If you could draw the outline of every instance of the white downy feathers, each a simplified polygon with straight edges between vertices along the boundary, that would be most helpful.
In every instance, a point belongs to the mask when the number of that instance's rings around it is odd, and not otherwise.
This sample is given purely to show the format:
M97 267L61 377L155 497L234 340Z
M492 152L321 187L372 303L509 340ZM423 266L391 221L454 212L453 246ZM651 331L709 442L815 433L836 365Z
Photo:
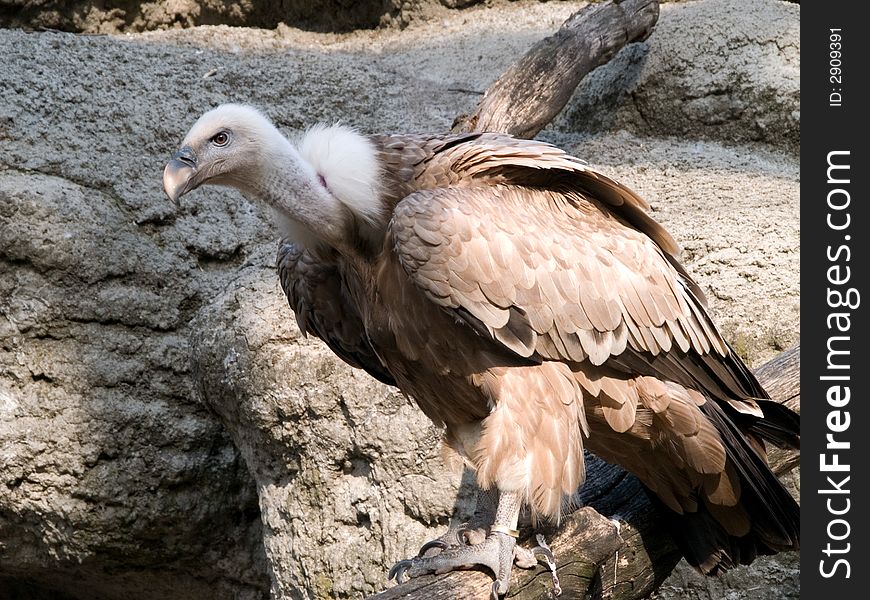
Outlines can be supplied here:
M300 154L315 170L321 176L332 195L359 217L369 224L375 224L383 218L383 209L380 199L380 171L375 149L370 141L363 136L349 128L339 125L328 126L319 124L310 128L299 141L297 147Z

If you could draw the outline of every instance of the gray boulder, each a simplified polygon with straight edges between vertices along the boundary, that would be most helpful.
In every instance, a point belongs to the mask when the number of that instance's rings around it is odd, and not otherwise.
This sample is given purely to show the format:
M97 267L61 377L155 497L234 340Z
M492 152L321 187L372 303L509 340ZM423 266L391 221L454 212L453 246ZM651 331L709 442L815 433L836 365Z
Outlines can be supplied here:
M564 114L562 125L580 130L605 130L625 128L644 135L673 136L741 142L760 141L797 152L800 141L800 5L773 0L701 0L662 6L659 23L647 42L624 48L610 63L601 67L584 80Z
M444 8L462 8L475 4L481 0L292 0L255 2L240 0L156 0L150 1L120 0L0 0L0 27L48 28L89 33L136 32L221 24L252 27L273 28L282 23L316 31L343 31L381 26L407 26L411 21L442 13Z

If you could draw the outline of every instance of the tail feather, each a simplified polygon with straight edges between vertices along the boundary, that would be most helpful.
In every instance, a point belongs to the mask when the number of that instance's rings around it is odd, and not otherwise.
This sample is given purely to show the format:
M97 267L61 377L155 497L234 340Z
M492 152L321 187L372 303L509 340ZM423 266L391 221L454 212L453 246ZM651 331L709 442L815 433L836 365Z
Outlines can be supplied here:
M698 502L698 511L681 515L665 509L674 523L675 540L690 564L704 574L715 575L740 564L749 564L758 556L799 549L800 529L800 507L769 468L764 458L756 452L747 436L755 434L766 440L782 445L799 446L799 418L791 410L766 400L761 405L766 416L742 431L716 402L709 401L700 408L716 427L726 448L726 456L733 465L740 481L741 491L740 502L736 508L716 507L716 513L731 510L740 510L749 515L751 526L748 534L740 536L730 535L723 524L721 513L718 517L702 502Z
M795 412L779 403L770 400L756 399L765 416L763 419L757 419L747 427L749 433L753 433L765 440L781 448L789 448L800 449L800 417Z

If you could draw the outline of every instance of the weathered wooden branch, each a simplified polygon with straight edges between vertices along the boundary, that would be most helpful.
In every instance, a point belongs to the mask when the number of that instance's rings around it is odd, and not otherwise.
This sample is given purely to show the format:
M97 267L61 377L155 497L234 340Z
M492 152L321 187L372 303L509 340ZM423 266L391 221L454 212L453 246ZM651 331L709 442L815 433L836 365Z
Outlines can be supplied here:
M651 503L638 480L617 466L606 463L587 453L587 480L580 497L583 507L566 518L562 525L544 533L558 560L558 574L565 598L583 598L587 595L604 600L637 600L645 598L664 581L682 557L656 508ZM419 577L374 596L371 600L443 600L461 598L472 600L489 600L492 578L488 573L474 571ZM796 346L778 356L756 371L759 379L774 399L800 411L800 347ZM552 597L553 583L549 571L541 565L530 571L514 569L512 586L507 598L533 600ZM770 454L771 464L777 474L783 475L799 465L799 452L775 449ZM528 546L530 539L520 541ZM613 523L618 520L619 531Z
M495 131L509 133L517 137L532 138L550 122L568 102L583 77L597 67L607 62L625 45L648 37L658 19L659 3L655 0L614 0L609 2L588 5L570 17L555 34L538 42L516 63L488 88L474 113L457 117L453 127L453 131Z

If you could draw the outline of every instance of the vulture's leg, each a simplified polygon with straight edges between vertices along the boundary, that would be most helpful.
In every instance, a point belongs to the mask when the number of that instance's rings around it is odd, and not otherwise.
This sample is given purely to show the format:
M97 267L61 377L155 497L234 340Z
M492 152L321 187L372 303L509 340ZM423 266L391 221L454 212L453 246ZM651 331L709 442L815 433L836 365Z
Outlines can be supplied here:
M425 543L418 552L418 556L432 556L448 548L467 544L476 545L484 541L495 518L496 510L499 494L497 489L493 488L489 490L478 489L475 512L469 521L455 525L451 525L447 532L441 536Z
M440 574L455 570L484 566L494 573L496 579L492 587L492 593L494 600L508 591L512 566L517 555L516 548L517 526L521 503L520 494L515 492L501 492L498 497L498 504L493 522L489 532L483 541L478 544L459 545L445 549L439 554L429 557L417 557L399 562L389 571L389 579L395 578L401 584L405 575L412 577L432 573Z

